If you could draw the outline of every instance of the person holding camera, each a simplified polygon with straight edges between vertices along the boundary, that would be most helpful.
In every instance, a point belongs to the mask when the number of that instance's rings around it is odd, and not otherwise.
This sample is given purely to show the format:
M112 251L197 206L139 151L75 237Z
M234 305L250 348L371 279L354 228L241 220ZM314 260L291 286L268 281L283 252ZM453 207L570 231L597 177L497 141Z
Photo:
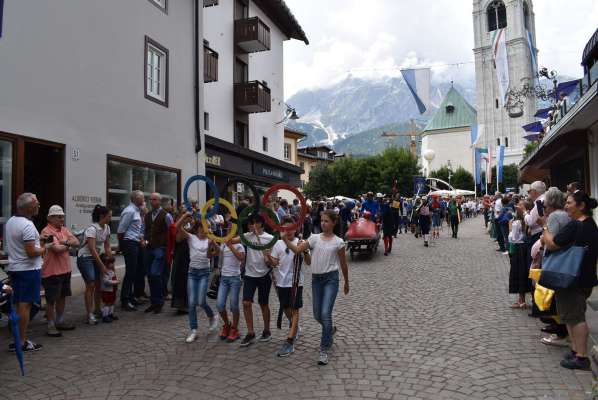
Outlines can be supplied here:
M534 203L534 206L530 212L525 215L524 219L525 223L529 230L529 238L528 243L533 244L539 239L542 233L544 224L544 201L546 189L545 183L541 181L536 181L531 184L531 188L528 193L530 198Z
M47 335L51 337L62 337L61 331L75 330L75 326L64 321L64 314L67 297L71 296L71 274L72 270L69 249L79 245L79 240L64 226L65 214L62 208L58 205L52 205L49 210L47 218L48 223L41 233L41 241L45 244L46 252L43 262L41 276L47 304L46 312L47 320Z

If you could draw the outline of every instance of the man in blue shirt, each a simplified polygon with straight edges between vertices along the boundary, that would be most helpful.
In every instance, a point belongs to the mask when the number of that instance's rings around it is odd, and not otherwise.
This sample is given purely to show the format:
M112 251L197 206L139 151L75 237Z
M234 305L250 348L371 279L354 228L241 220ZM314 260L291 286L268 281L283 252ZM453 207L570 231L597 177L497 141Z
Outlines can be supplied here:
M130 204L122 211L119 224L117 231L119 242L119 246L124 256L126 269L121 290L121 306L124 311L137 311L136 306L140 304L133 298L133 286L138 269L141 265L142 260L140 258L143 235L143 221L141 215L140 208L144 201L144 196L142 191L133 191L130 195Z
M367 211L371 213L372 220L376 220L374 219L378 216L380 209L379 204L377 200L374 200L372 192L368 192L366 200L364 201L362 205L361 212L362 215Z

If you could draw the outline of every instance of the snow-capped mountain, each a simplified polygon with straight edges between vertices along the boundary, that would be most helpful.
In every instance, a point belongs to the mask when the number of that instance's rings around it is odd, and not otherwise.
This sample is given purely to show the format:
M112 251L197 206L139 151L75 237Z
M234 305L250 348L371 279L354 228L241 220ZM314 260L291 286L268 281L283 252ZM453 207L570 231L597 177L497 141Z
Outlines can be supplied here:
M309 136L300 144L304 146L319 144L327 144L333 146L347 142L347 138L363 133L370 133L378 128L395 124L403 124L414 118L420 126L433 116L435 111L450 87L452 83L432 84L431 93L432 106L425 114L420 115L412 96L404 80L398 77L387 77L374 80L370 80L348 76L347 78L329 87L300 91L286 101L295 108L301 119L289 122L289 127L305 132ZM475 82L471 81L463 85L455 84L455 86L471 104L475 106ZM371 154L381 150L380 149L364 149L363 154ZM337 148L336 151L343 152L343 148Z

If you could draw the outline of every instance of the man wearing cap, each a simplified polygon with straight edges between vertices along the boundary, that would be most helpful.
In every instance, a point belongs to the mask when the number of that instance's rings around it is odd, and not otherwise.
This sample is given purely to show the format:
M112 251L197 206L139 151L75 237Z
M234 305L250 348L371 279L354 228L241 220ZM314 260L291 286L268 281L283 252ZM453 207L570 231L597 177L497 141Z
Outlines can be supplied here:
M46 249L46 254L43 260L41 276L47 304L46 312L47 318L47 336L58 337L62 336L61 331L73 330L75 326L64 321L64 314L66 297L71 296L71 264L69 252L69 248L80 245L78 239L64 226L65 214L62 208L58 205L52 205L49 210L47 218L48 223L41 233L40 238Z

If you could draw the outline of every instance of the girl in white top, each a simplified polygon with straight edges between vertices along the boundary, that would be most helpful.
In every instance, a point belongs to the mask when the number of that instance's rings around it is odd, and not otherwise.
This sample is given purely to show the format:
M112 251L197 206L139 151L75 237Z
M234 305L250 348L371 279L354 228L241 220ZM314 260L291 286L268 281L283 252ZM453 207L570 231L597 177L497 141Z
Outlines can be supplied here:
M224 322L222 329L219 336L221 340L226 340L230 343L236 341L239 337L238 324L240 315L239 300L239 295L242 282L241 277L241 266L245 259L245 251L244 246L238 243L234 244L235 238L225 243L220 246L220 281L217 300L217 308ZM232 324L230 321L226 309L226 301L230 296L230 310L233 315Z
M176 237L177 243L186 239L189 247L190 260L188 278L188 293L189 315L190 332L186 339L187 344L195 341L197 337L197 330L198 326L196 309L198 305L203 308L209 320L209 326L208 331L213 333L218 327L218 316L215 315L207 303L207 293L211 269L210 266L210 258L218 254L218 247L212 242L208 238L199 220L194 222L190 233L184 228L185 224L192 219L192 213L186 212L176 223L177 232Z
M332 322L332 313L339 286L339 267L342 272L344 279L344 295L349 294L349 285L348 268L345 253L345 242L334 234L334 229L339 217L333 210L325 210L322 215L321 223L322 233L310 236L308 241L295 245L287 238L283 237L287 247L297 254L311 249L312 287L312 298L314 318L322 325L322 331L320 353L318 364L323 365L328 364L328 353L332 345L335 329Z

